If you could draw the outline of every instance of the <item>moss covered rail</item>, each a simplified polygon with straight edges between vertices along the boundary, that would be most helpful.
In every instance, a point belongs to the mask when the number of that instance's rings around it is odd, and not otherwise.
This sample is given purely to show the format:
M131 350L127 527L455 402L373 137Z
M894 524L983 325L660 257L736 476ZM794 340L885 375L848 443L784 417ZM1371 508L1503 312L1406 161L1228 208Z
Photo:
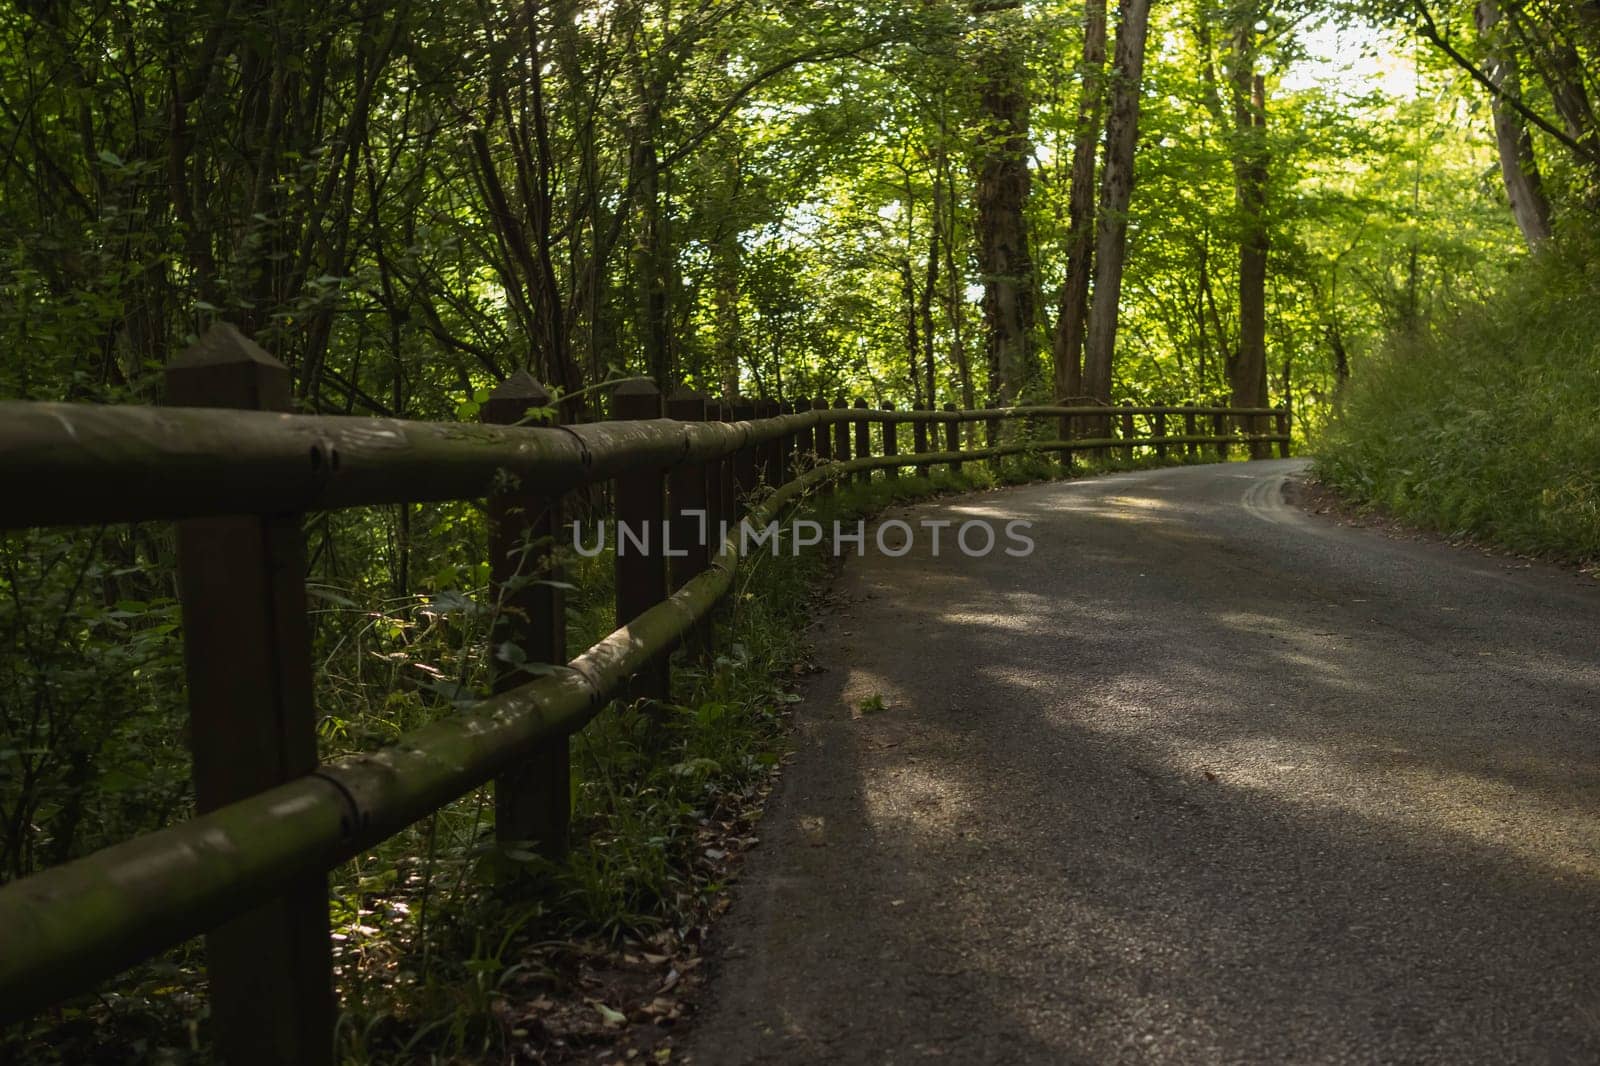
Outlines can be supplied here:
M435 722L378 751L320 764L316 758L301 516L310 511L375 504L489 498L495 592L523 599L495 638L516 641L534 662L566 659L559 583L519 580L551 569L562 494L590 482L614 481L617 513L678 523L704 512L708 529L742 518L763 527L806 494L840 479L1037 452L1180 451L1289 448L1288 412L1275 408L1041 406L967 411L899 411L814 402L739 401L719 405L682 390L665 404L652 383L625 383L612 400L617 421L568 426L466 425L288 414L288 371L227 326L216 327L168 370L169 408L0 403L0 528L176 519L198 816L0 887L0 1018L20 1018L195 935L205 934L219 1057L228 1063L313 1064L331 1062L334 1003L328 941L327 871L486 782L496 781L497 836L558 852L567 845L567 739L616 697L665 696L667 655L694 634L709 648L709 613L734 583L738 534L669 562L663 547L618 558L618 628L584 653L528 683L507 674L473 711ZM1069 420L1100 435L1037 439L999 433L987 447L961 446L960 425L1023 420ZM484 412L489 423L516 423L550 398L524 373L499 388ZM913 425L918 448L899 453L900 426ZM1275 432L1237 433L1270 421Z

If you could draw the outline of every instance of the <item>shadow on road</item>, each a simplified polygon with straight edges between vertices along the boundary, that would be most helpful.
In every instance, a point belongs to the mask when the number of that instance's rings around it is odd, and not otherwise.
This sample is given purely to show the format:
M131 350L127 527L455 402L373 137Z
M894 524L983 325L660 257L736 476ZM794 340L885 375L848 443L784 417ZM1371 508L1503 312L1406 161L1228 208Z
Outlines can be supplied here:
M1449 549L1247 514L1238 501L1266 464L1239 464L1013 490L936 505L943 516L1030 517L1039 548L1031 558L867 558L849 564L819 641L818 662L836 664L807 692L800 745L730 919L719 933L714 998L691 1043L695 1062L1223 1062L1589 1062L1600 1058L1600 831L1600 736L1593 638L1600 630L1600 600L1551 573L1504 580ZM859 714L869 697L882 697L886 711Z

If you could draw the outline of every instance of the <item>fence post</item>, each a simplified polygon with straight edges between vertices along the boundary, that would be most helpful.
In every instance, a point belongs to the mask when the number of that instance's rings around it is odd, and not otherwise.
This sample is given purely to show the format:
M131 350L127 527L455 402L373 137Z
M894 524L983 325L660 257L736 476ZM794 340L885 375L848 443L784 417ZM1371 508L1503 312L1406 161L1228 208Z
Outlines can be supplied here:
M717 535L721 534L721 523L725 522L731 527L737 522L738 516L735 479L735 454L726 454L718 461L717 486L716 497L719 523L716 527ZM717 420L726 423L734 421L732 403L724 401L716 404Z
M522 662L558 665L566 663L565 606L553 550L562 525L562 498L517 492L489 497L487 503L491 598L497 607L490 647L514 646L520 650ZM503 844L531 841L545 857L559 858L568 848L570 813L570 758L568 737L562 735L539 744L524 761L502 773L494 783L496 839ZM549 406L552 397L526 370L519 370L493 391L479 413L481 422L509 426L523 421L529 408ZM494 664L493 690L500 693L534 680L514 663L497 660Z
M1126 462L1132 463L1136 455L1136 447L1132 442L1136 434L1134 416L1130 411L1124 410L1121 415L1121 438L1126 442L1123 447L1123 457ZM1131 405L1128 401L1124 401L1121 406L1128 409Z
M653 468L636 468L615 477L615 507L617 526L615 565L616 628L625 627L632 619L668 597L667 562L660 543L666 518L664 471ZM655 382L640 378L623 382L614 390L612 415L615 420L648 420L662 417L662 399ZM670 690L669 658L664 655L642 668L627 688L624 699L629 702L640 699L666 700Z
M758 445L758 464L760 472L760 481L766 484L770 489L778 486L782 481L781 473L782 451L781 440L774 438ZM762 419L770 419L779 415L779 405L776 400L764 399L757 401L757 416Z
M953 419L946 422L944 427L946 450L955 453L960 453L960 424ZM964 464L958 459L950 463L951 473L960 473ZM951 402L944 405L944 411L954 413L957 409L956 405Z
M785 484L793 479L798 471L798 453L799 434L792 432L783 434L779 441L780 463L779 482ZM797 409L794 401L782 401L779 406L780 416L787 417L794 415Z
M913 442L914 454L922 454L928 452L929 448L928 439L928 428L930 423L922 419L917 419L913 424ZM915 476L924 477L929 474L929 463L917 463L914 468ZM919 412L925 409L918 407L913 409Z
M670 542L674 551L686 553L670 561L672 588L677 589L708 568L710 558L710 543L715 534L713 509L708 498L713 464L695 465L681 462L669 472L668 485ZM686 387L680 387L669 396L666 405L666 416L684 422L705 422L707 402L700 393ZM713 650L711 619L708 615L696 624L685 642L700 659L709 661Z
M725 460L720 458L709 461L704 467L707 510L707 536L710 556L714 558L719 548L718 535L719 523L724 516L721 494L721 486ZM723 422L722 405L714 400L707 400L705 404L706 422Z
M1154 427L1153 431L1156 438L1163 439L1167 436L1167 416L1165 411L1159 411L1154 416ZM1168 445L1164 443L1157 443L1155 448L1158 459L1165 461L1168 455Z
M1229 445L1228 441L1229 427L1224 415L1219 413L1212 416L1212 425L1213 435L1217 440L1216 444L1219 461L1227 461L1229 457Z
M855 454L857 458L863 458L871 456L871 424L862 416L854 423L855 429ZM855 479L860 483L866 483L871 480L872 472L869 468L858 472ZM868 407L867 401L859 397L854 404L854 408L860 412L865 412Z
M733 518L742 518L749 510L748 498L757 486L759 477L755 445L746 444L732 455L735 502ZM733 422L752 421L756 418L756 404L752 399L736 398L733 404Z
M851 458L850 420L841 417L834 425L833 458L840 463L848 462ZM848 400L841 394L836 399L833 405L834 409L841 412L848 411ZM842 479L839 484L843 484Z
M196 808L203 814L314 771L318 763L309 626L305 593L307 560L300 514L194 519L177 523L177 556L184 639ZM206 951L216 1056L229 1066L328 1066L332 1063L335 1014L326 874L301 877L275 899L206 933ZM167 401L175 406L287 411L292 408L289 370L232 326L219 322L173 360L165 372ZM313 472L328 476L338 469L339 456L314 443L305 458Z
M1278 443L1279 458L1289 458L1291 453L1291 415L1288 404L1283 404L1275 411L1277 433L1282 439Z
M813 467L816 461L815 437L813 427L803 426L797 430L794 440L794 449L793 464L791 476L799 476ZM791 413L803 414L812 410L811 400L801 399L790 403Z
M1197 417L1192 400L1185 401L1184 422L1184 430L1185 436L1192 438L1198 435L1197 422ZM1199 444L1191 439L1186 445L1186 454L1188 458L1193 459L1199 455Z
M891 457L898 455L898 421L892 417L882 423L882 454ZM885 468L887 479L898 479L900 474L900 468L894 464ZM883 409L892 416L895 410L893 403L886 403Z
M818 467L832 461L832 430L828 423L819 421L814 430L816 458ZM819 412L829 411L829 405L825 398L819 395L813 402L813 409ZM824 478L819 487L821 494L831 494L834 490L833 480Z

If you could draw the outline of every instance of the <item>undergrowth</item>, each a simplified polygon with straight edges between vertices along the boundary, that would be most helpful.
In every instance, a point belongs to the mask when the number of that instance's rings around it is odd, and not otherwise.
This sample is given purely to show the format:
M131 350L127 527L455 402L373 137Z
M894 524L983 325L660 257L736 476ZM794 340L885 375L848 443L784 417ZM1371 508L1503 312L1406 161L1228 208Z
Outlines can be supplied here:
M1571 247L1535 257L1512 285L1495 298L1425 332L1393 339L1386 353L1354 379L1317 446L1316 475L1350 499L1445 534L1472 536L1517 552L1586 564L1600 559L1600 300L1600 264L1589 249Z
M692 966L699 938L727 894L723 891L785 750L785 721L796 681L806 673L805 627L824 611L820 588L835 562L816 551L748 556L718 614L716 655L706 663L681 654L674 659L672 702L653 713L616 705L572 738L573 849L558 863L494 841L492 791L478 789L330 874L341 1062L354 1064L560 1061L638 1021L605 1002L606 995L662 1004L663 1025L677 1018L627 965L642 959L676 973ZM345 568L323 567L311 581L324 757L376 747L487 694L490 625L481 523L468 505L447 505L413 516L412 579L399 595L380 568L351 554L374 539L359 512L319 520L311 538ZM192 941L122 976L105 989L0 1034L0 1059L22 1063L206 1063L208 1023L201 942ZM186 815L183 749L160 724L180 721L175 614L169 598L112 612L92 607L93 625L68 627L107 647L133 630L134 678L156 680L149 727L106 768L87 771L84 807L97 825L114 812L126 836ZM1062 476L1060 464L1040 454L918 476L857 482L807 501L802 514L825 524L868 516L898 502ZM568 651L578 653L612 629L612 559L568 556ZM158 781L159 807L123 781ZM1149 457L1107 460L1097 470L1156 465Z

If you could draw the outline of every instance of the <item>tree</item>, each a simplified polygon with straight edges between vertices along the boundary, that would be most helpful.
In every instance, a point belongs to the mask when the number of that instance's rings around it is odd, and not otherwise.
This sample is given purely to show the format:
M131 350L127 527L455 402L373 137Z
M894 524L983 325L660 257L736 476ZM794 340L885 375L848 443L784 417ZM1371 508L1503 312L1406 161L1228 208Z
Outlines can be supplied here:
M1119 20L1111 78L1110 104L1098 216L1094 287L1088 327L1083 386L1089 397L1107 404L1111 398L1111 374L1117 334L1128 229L1128 211L1131 202L1146 40L1150 8L1149 0L1126 0L1119 6Z
M1521 115L1506 102L1508 97L1521 98L1520 73L1515 55L1503 42L1500 10L1496 0L1479 0L1475 10L1476 25L1488 57L1486 73L1493 87L1491 111L1502 178L1514 219L1530 248L1536 249L1551 237L1549 201L1544 191L1530 133Z
M1060 288L1058 317L1053 335L1055 397L1060 403L1073 399L1083 394L1083 350L1088 311L1095 239L1094 203L1097 147L1102 131L1104 100L1104 67L1107 30L1105 0L1086 0L1083 49L1080 64L1080 92L1077 121L1074 131L1068 209L1066 276Z
M1239 298L1239 341L1228 362L1232 404L1237 407L1262 407L1267 405L1266 286L1270 238L1266 214L1269 150L1266 134L1265 76L1257 70L1256 34L1262 13L1252 5L1242 5L1236 12L1230 38L1228 79L1235 127L1233 161L1240 226L1238 261ZM1265 457L1271 447L1263 443L1251 444L1252 457ZM1254 431L1263 428L1261 419L1245 418L1241 425Z
M1030 97L1026 77L1022 36L1027 24L1020 4L985 7L989 23L978 51L981 159L974 197L976 203L978 260L984 291L983 302L992 403L1010 406L1034 384L1037 373L1033 334L1035 314L1035 282L1026 214L1031 182L1028 166Z

